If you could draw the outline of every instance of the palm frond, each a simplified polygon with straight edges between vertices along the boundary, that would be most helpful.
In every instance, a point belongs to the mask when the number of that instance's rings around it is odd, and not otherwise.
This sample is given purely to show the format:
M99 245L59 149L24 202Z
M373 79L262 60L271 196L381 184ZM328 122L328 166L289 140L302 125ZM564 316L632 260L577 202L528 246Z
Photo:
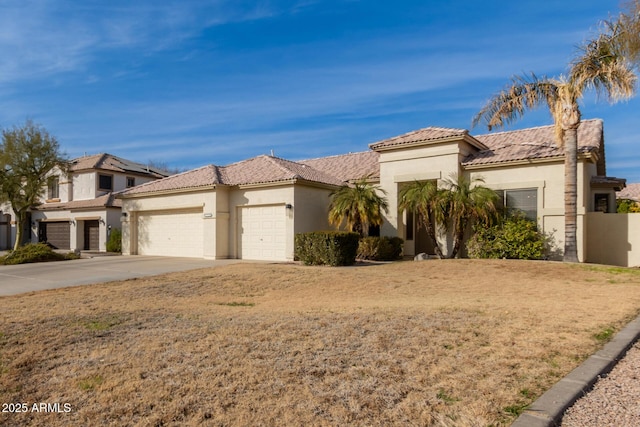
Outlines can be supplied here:
M580 47L581 54L572 60L569 81L576 91L580 93L588 88L596 91L598 97L603 97L612 103L622 99L627 99L634 95L636 88L637 77L631 64L627 59L618 42L623 31L618 23L607 23L605 27L606 31L602 32L594 39L587 42Z
M500 92L491 98L473 119L472 123L474 127L483 122L491 130L495 128L501 128L521 118L525 112L545 104L551 108L557 103L557 81L543 76L539 78L532 72L529 76L513 76L510 83Z

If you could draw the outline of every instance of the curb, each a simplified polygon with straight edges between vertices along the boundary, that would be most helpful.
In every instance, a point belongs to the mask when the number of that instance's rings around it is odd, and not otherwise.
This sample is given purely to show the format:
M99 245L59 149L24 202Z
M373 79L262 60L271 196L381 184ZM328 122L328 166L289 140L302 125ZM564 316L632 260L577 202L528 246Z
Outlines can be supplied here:
M604 348L593 355L562 379L530 405L514 422L510 427L559 427L565 411L588 392L599 378L609 373L617 363L635 343L640 337L640 315L618 333L614 337Z

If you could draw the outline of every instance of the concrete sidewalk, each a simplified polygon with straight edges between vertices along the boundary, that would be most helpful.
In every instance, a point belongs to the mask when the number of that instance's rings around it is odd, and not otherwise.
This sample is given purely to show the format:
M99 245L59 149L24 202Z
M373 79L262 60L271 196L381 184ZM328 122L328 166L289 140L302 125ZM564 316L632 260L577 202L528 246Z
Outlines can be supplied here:
M150 276L166 273L218 266L242 262L242 260L208 260L193 258L159 257L144 256L101 256L86 259L5 266L0 266L0 296L4 296L42 290L105 282Z

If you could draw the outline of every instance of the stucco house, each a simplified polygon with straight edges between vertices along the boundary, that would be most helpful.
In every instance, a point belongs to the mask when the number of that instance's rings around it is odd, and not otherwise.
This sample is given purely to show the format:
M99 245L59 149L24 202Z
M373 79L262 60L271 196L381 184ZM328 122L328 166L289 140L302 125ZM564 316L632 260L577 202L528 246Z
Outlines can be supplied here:
M111 229L120 227L121 201L113 197L116 192L167 176L167 173L106 153L86 156L71 160L67 173L56 168L49 173L46 193L40 204L31 209L23 234L25 242L46 242L56 249L75 250L105 251L108 238ZM0 206L0 249L12 248L15 238L15 219L9 205Z
M226 166L210 165L122 191L117 197L122 199L123 253L130 254L169 255L216 259L231 258L284 261L294 258L294 235L301 232L328 229L327 216L330 192L345 183L366 176L386 191L390 208L380 234L405 238L405 255L431 251L423 230L418 229L414 212L398 212L398 193L402 186L415 180L440 180L459 173L470 178L482 177L486 185L498 191L507 207L520 209L537 222L541 231L553 234L559 248L563 248L564 230L564 179L563 152L555 145L552 125L528 129L474 136L464 129L429 127L371 144L368 151L301 161L291 161L270 156L260 156ZM625 186L625 180L606 176L603 124L602 120L583 120L579 130L578 191L578 247L580 260L587 260L586 216L588 212L615 212L615 194Z

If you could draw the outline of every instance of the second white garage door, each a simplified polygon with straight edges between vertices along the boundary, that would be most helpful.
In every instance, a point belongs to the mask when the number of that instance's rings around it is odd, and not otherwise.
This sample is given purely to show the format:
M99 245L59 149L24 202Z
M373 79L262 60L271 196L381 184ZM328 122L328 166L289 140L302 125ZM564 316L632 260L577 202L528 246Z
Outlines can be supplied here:
M243 259L258 260L267 260L282 261L286 260L286 212L284 204L276 206L266 206L244 207L239 210L240 221L238 257Z
M200 258L204 257L203 240L203 229L202 208L190 209L144 212L138 213L138 254L143 255L171 256L182 257L195 257Z

